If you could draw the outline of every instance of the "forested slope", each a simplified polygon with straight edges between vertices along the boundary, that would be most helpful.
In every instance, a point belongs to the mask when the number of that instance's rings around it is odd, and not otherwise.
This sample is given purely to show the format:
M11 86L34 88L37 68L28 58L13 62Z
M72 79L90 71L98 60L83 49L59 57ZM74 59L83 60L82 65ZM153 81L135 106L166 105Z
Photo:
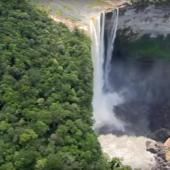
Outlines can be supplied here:
M98 143L97 138L92 129L92 112L91 108L92 80L92 72L90 52L90 42L88 38L77 30L70 32L64 25L55 23L48 18L46 14L36 10L24 0L1 0L0 3L0 170L98 170L121 169L122 165L119 160L115 159L109 164L104 160Z
M71 32L63 25L53 23L45 14L36 11L24 1L9 0L11 1L1 0L0 3L0 170L31 170L35 169L40 170L79 170L83 169L88 170L98 170L103 169L101 158L101 152L95 136L91 128L92 123L91 118L91 83L92 77L91 73L90 42L85 36L77 31Z

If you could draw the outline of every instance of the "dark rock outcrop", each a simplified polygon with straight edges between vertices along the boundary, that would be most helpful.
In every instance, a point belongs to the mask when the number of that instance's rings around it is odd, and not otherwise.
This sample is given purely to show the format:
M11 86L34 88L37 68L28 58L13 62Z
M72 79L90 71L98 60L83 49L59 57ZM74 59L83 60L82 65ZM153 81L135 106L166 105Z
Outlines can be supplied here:
M167 147L162 144L162 143L147 141L146 144L147 151L148 151L154 154L155 156L156 163L155 167L152 168L152 170L170 170L170 162L166 159Z

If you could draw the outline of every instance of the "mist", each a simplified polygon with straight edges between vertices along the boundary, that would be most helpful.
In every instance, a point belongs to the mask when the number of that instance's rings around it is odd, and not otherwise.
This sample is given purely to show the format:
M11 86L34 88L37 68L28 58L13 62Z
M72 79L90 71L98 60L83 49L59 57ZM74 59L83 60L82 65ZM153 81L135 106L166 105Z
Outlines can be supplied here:
M154 139L159 139L159 136L154 136L160 129L169 128L168 121L166 124L164 119L160 122L162 112L167 112L170 107L169 100L170 102L170 93L168 92L170 87L170 63L166 60L146 58L131 58L123 53L124 47L121 42L121 35L117 34L119 19L119 11L117 10L112 13L101 14L101 17L95 18L95 21L90 27L93 27L92 34L94 36L95 46L93 46L94 83L93 107L95 124L94 127L97 132L106 134L111 133L121 135L121 134L150 137ZM95 33L95 28L101 28L96 31ZM169 134L165 135L164 139Z
M121 38L119 34L117 34L118 30L119 16L119 10L117 9L111 13L102 12L100 16L93 17L90 23L92 42L92 55L94 72L93 97L92 105L93 107L94 129L99 135L99 140L103 150L108 154L110 158L115 157L123 158L125 164L130 165L134 168L149 169L155 165L154 156L146 151L146 141L153 139L164 140L168 135L165 128L168 128L169 124L161 114L169 109L170 94L168 93L170 85L170 63L164 60L145 58L131 58L127 55L123 53L124 47L120 42ZM162 135L162 131L164 131L164 136L160 138L160 131ZM137 156L136 160L131 158ZM143 155L141 159L140 155Z
M112 18L113 23L112 23L114 27L113 27L109 30L109 34L111 34L108 40L110 46L106 47L104 41L105 43L105 13L103 13L92 20L90 24L93 43L92 53L93 59L94 72L93 99L93 106L94 118L95 122L94 127L95 130L100 132L100 130L106 130L110 132L114 131L124 131L124 124L121 120L117 119L117 118L113 111L114 106L118 105L118 104L122 103L123 100L121 96L110 88L109 77L111 67L110 67L113 48L112 44L114 44L114 41L116 37L116 33L118 20L118 9L114 16ZM105 90L108 89L108 91Z

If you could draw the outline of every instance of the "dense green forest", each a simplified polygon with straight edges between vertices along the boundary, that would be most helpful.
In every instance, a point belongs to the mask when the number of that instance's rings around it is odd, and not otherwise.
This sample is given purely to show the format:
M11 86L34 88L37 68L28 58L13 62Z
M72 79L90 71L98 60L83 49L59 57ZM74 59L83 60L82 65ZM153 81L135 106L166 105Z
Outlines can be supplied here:
M45 13L36 10L24 0L1 0L0 3L0 170L104 170L113 169L117 170L130 168L126 167L123 168L119 160L115 159L108 164L103 157L101 151L97 138L92 129L91 109L92 79L92 70L90 52L90 40L82 33L77 30L71 32L62 24L57 24L50 20Z

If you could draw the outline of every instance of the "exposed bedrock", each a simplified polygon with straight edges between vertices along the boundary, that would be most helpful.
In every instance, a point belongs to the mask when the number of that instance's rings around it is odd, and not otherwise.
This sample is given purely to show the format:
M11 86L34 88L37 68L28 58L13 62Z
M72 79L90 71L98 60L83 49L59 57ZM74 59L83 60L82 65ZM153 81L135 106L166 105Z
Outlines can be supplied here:
M168 35L170 32L170 5L167 5L162 3L162 5L151 5L143 7L139 6L131 6L124 8L121 9L120 14L119 25L119 29L123 30L123 29L127 28L131 28L131 31L139 36L146 34L150 34L151 37L154 37L158 35Z
M147 151L152 152L150 153L154 154L155 159L156 163L154 167L150 170L169 170L170 168L169 150L170 149L169 140L169 138L164 144L156 142L151 141L147 141L146 144Z

